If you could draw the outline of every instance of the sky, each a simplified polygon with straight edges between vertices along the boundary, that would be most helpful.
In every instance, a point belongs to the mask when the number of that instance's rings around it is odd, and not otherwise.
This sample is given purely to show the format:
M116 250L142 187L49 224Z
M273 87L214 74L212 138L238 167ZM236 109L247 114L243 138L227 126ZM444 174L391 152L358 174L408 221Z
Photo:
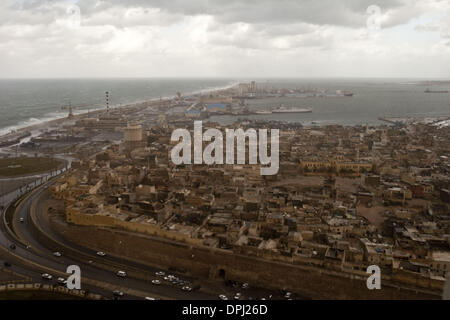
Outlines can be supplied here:
M296 78L358 77L405 78L450 78L450 0L208 0L111 0L107 1L87 0L1 0L0 5L0 78L172 77L267 78L273 77Z

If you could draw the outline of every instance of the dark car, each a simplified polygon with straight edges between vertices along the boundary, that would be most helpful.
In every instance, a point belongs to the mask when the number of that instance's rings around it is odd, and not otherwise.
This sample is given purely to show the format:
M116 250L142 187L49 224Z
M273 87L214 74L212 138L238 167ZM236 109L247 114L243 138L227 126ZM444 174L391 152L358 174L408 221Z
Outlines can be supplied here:
M17 249L16 248L15 244L11 244L10 247L10 249L15 250L13 249Z
M6 267L11 267L11 263L10 263L6 261L4 263L5 268Z

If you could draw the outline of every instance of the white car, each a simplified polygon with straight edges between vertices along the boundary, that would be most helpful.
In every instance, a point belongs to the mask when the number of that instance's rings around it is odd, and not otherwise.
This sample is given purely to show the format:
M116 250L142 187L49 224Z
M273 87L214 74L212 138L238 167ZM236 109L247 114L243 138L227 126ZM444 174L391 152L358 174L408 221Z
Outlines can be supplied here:
M248 289L249 288L249 284L248 283L244 283L243 285L242 283L242 288L244 289Z
M284 296L286 299L290 299L292 297L292 293L290 292L286 292Z
M65 285L67 282L64 278L61 277L57 278L57 280L58 284Z
M182 289L184 291L191 292L192 290L193 289L189 286L183 286Z
M235 294L234 298L235 300L239 300L241 298L242 294L238 292L238 293Z
M125 271L118 271L116 274L117 276L122 277L126 277L127 275Z
M47 273L43 273L45 274L42 274L42 278L46 280L51 280L52 278L53 277L49 274Z
M63 255L59 252L54 252L53 255L57 257L61 257Z
M106 253L105 253L101 251L100 251L96 253L97 255L102 257L106 256Z
M19 221L19 222L23 223L24 222L24 218L20 218Z
M220 296L219 294L219 299L222 300L228 300L228 299L225 295L221 294Z
M121 297L125 294L124 293L118 290L114 290L116 291L113 291L113 295L116 296Z
M157 300L155 298L151 297L145 297L145 300Z
M166 273L162 271L159 271L155 272L155 275L160 276L164 276L165 274Z
M156 279L154 280L152 280L152 284L156 285L160 285L161 283L161 281Z

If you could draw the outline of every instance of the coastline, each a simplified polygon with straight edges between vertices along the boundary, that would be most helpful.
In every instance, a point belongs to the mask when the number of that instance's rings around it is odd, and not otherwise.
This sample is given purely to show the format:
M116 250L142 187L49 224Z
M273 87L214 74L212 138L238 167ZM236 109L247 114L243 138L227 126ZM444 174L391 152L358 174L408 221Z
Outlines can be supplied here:
M58 126L88 117L96 117L107 109L103 107L101 108L86 110L78 110L70 119L62 114L57 115L58 118L49 118L48 113L41 116L45 119L37 120L41 122L31 124L21 123L0 129L0 144L6 142L11 142L18 139L17 143L22 142L28 132L33 136L39 135L46 128ZM432 118L432 122L440 123L446 120L450 119L450 115L441 115L421 117L401 116L389 116L382 113L375 118L364 123L377 126L382 125L392 125L398 123L405 123L422 119L427 118ZM151 106L162 101L166 103L171 101L177 97L173 95L142 100L135 100L129 103L110 107L111 112L117 112L117 110L123 110L137 108L141 108L145 105ZM228 90L237 86L240 81L231 81L226 85L196 90L184 93L183 96L204 95L210 93ZM298 121L303 125L307 127L314 127L318 125L337 124L325 118L319 120L311 119L304 122ZM221 123L233 123L236 118L232 115L213 115L212 119ZM271 120L262 114L254 114L249 116L251 118L255 117L262 120ZM359 125L354 123L345 123L344 121L343 125ZM290 119L280 119L277 121L290 121ZM390 122L384 120L390 118ZM12 130L9 132L4 132L7 130ZM12 143L7 146L17 144Z
M104 108L81 112L82 113L74 114L70 119L67 116L49 120L44 120L39 123L25 126L17 129L12 132L0 135L0 143L18 138L28 132L39 131L52 126L57 126L70 121L74 121L93 116L95 117L104 112L105 112L106 107ZM147 104L150 106L161 101L168 102L176 98L176 95L167 96L148 100L136 101L128 104L110 107L111 112L122 109L135 108L143 104ZM207 93L214 93L230 89L236 86L240 82L234 82L231 84L224 86L198 90L186 93L183 95L195 95Z

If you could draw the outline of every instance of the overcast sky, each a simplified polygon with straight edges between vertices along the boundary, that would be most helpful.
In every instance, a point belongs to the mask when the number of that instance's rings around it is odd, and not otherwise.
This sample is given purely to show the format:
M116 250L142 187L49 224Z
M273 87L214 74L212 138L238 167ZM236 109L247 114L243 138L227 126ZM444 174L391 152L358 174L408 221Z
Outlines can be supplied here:
M112 0L106 1L82 0L0 0L0 78L31 77L241 77L411 77L450 78L450 0L209 0Z

